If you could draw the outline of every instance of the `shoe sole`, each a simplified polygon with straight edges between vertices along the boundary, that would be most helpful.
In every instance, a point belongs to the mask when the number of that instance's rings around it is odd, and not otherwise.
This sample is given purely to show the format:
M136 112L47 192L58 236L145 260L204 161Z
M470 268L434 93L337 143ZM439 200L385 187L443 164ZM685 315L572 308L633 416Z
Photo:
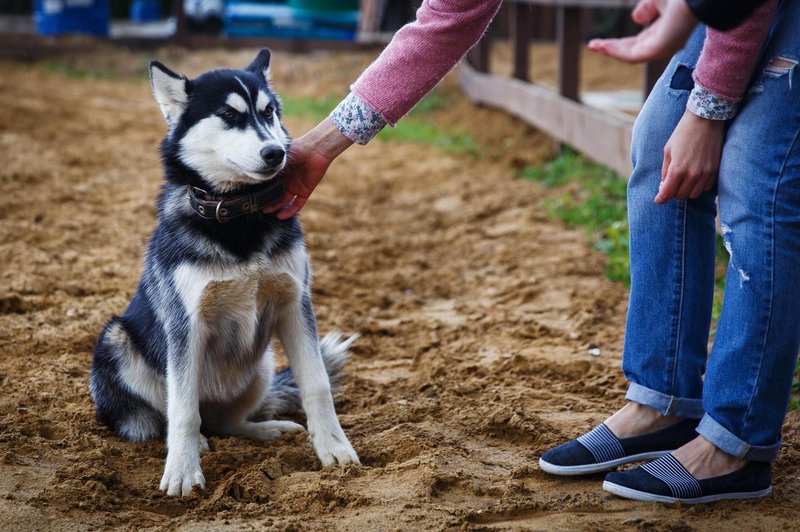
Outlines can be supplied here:
M634 500L648 502L655 502L671 504L679 503L688 504L697 504L708 503L723 500L734 500L756 498L764 497L770 495L772 491L772 485L765 489L751 492L736 492L711 495L695 498L677 498L654 494L633 489L607 481L603 481L603 489L608 492L621 497Z
M634 462L653 460L668 454L673 451L658 451L654 452L642 453L604 462L583 465L569 466L561 466L544 461L540 457L539 464L539 468L547 473L562 476L573 476L590 474L604 472L622 465Z

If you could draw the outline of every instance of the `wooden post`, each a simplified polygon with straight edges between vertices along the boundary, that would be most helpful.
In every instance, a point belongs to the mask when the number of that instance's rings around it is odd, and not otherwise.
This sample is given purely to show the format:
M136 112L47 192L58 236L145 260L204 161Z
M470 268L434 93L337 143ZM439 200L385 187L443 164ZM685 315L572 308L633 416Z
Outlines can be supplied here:
M489 72L490 62L489 58L490 52L490 36L488 31L475 46L470 51L467 58L469 62L478 72L487 73Z
M359 31L363 33L373 34L378 32L380 28L380 14L382 7L380 0L361 0L360 4L359 25Z
M579 101L579 80L581 37L581 9L577 7L559 7L557 15L558 69L558 86L559 94L574 101Z
M510 30L511 38L513 45L513 77L527 82L530 81L529 70L529 45L531 37L531 22L530 17L532 5L524 3L515 2L510 5L510 15L511 19Z
M644 70L644 83L643 87L645 100L649 95L658 80L666 68L669 63L669 59L664 59L662 60L657 60L646 63Z
M184 9L184 0L173 0L173 12L176 23L176 28L174 36L175 41L180 44L185 43L187 35L187 27Z

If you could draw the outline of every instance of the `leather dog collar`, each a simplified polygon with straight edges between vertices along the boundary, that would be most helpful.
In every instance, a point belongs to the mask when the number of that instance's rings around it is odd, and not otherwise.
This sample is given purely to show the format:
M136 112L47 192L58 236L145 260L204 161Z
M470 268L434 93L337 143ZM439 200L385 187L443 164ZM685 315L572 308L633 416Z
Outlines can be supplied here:
M188 198L193 211L202 218L223 223L238 217L258 212L281 199L285 195L286 187L282 179L271 179L266 185L247 194L234 195L212 194L198 187L188 186Z

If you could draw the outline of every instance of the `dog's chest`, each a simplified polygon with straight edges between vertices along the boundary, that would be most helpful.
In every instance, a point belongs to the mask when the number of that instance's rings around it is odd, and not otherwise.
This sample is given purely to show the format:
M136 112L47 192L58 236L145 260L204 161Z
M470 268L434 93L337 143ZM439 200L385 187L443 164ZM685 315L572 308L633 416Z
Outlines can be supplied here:
M233 316L239 316L244 320L251 318L269 306L282 307L292 300L296 291L295 283L287 273L274 273L263 271L257 271L233 279L211 280L201 289L197 303L196 313L198 320L212 326Z
M226 269L200 267L186 264L176 269L175 284L195 333L205 338L206 351L216 351L228 358L236 358L261 351L267 346L269 330L280 312L297 298L299 286L291 272L259 265Z

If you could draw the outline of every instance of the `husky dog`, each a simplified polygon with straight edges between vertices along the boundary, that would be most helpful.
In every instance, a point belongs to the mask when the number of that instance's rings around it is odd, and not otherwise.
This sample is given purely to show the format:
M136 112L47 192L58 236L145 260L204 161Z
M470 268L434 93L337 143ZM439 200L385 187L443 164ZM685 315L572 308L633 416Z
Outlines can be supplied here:
M98 419L122 437L135 442L162 437L166 428L167 456L160 489L173 496L190 494L193 485L205 486L199 454L209 448L203 432L224 435L240 435L263 441L272 440L287 432L304 430L298 423L269 419L277 415L305 410L310 441L323 465L360 462L344 433L334 409L331 386L348 357L353 337L343 342L337 333L319 340L310 294L311 272L300 223L295 217L282 222L261 210L285 196L285 187L277 176L285 166L290 139L281 122L280 102L269 86L270 51L264 49L245 70L212 70L190 81L154 61L150 66L152 89L170 130L160 146L166 177L158 202L158 222L148 244L141 281L125 313L105 324L94 349L90 385ZM274 330L282 344L291 368L275 375L270 339Z

